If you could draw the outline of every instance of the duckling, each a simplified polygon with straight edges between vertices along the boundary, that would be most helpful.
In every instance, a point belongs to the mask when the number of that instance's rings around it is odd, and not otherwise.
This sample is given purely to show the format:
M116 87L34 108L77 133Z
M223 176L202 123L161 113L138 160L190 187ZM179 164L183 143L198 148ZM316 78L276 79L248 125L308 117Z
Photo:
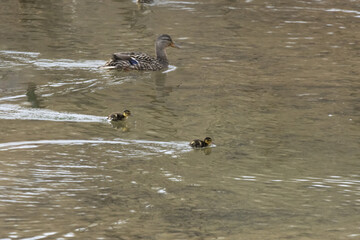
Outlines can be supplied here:
M212 143L212 139L209 137L207 137L203 140L205 141L199 140L201 139L196 139L190 142L190 146L194 148L202 148L207 147Z
M110 121L121 121L127 119L127 117L131 115L131 112L128 110L126 110L122 113L113 113L111 114L106 118Z
M156 58L153 57L145 53L135 52L126 52L114 53L111 58L104 66L104 68L126 70L140 70L155 71L163 69L168 67L169 63L165 50L169 46L176 48L181 48L174 43L170 36L166 34L162 34L157 38L155 46Z
M148 3L149 4L154 2L154 0L137 0L137 3Z

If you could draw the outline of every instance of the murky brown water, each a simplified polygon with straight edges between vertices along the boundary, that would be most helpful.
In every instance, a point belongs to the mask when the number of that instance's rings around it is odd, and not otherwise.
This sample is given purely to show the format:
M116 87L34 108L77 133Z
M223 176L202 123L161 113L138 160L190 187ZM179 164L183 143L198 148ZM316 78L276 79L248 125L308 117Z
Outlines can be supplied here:
M360 47L360 2L348 0L278 1L234 0L162 1L140 7L130 0L106 1L29 1L2 0L0 11L0 239L275 239L359 239L360 191L359 106ZM121 72L99 69L114 51L134 50L152 53L155 38L162 33L169 33L182 49L168 49L171 68L166 72ZM127 108L134 114L124 125L112 126L104 120L107 114ZM216 145L206 151L189 149L188 141L211 135Z

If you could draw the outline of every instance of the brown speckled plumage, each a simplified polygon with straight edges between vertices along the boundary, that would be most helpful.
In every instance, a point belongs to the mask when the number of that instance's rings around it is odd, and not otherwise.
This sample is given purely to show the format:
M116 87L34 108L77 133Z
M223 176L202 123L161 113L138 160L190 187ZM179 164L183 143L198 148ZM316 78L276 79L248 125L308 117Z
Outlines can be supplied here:
M168 67L169 63L165 50L165 48L170 46L173 47L178 47L172 40L170 36L165 33L157 38L155 46L156 50L156 58L153 57L145 53L135 52L126 52L114 53L111 59L106 63L104 67L113 68L123 70L141 70L156 71Z

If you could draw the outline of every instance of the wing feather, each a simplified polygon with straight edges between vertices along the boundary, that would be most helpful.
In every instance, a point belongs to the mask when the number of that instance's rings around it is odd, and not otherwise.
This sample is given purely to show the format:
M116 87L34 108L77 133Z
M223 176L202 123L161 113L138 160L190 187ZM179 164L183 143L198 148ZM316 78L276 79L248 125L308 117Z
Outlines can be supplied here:
M119 53L114 53L112 54L112 58L104 65L107 66L112 66L119 69L128 70L153 70L153 71L162 69L163 67L158 61L157 59L145 53L135 52L117 52Z

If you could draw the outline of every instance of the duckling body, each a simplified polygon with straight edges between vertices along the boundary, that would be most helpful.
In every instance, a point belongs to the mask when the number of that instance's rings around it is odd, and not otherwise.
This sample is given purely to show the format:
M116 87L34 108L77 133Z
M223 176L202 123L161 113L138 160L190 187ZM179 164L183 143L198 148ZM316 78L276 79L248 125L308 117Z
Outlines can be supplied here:
M190 142L190 146L194 148L202 148L207 147L212 143L212 139L209 137L207 137L203 140L205 141L199 140L201 139L196 139Z
M122 121L126 119L127 119L127 117L131 115L130 111L128 110L126 110L122 113L113 113L111 114L106 118L110 121Z
M137 0L137 3L149 3L147 4L152 3L155 1L153 0Z
M123 70L142 70L155 71L163 69L168 67L169 63L165 50L168 46L174 47L178 47L172 40L170 36L166 34L163 34L158 37L156 41L155 47L156 53L156 57L153 57L145 53L137 52L124 52L114 53L111 59L106 63L104 67L109 68L113 68Z

